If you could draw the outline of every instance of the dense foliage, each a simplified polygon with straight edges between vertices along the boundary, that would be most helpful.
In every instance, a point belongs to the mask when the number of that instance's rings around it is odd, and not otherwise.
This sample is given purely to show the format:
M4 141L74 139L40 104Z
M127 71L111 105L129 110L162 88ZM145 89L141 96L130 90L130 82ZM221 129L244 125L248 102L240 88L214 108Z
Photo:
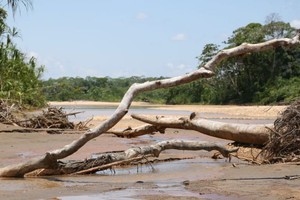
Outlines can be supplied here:
M64 77L56 79L50 79L44 82L44 94L46 95L46 99L52 101L56 100L60 101L79 100L111 101L120 101L123 96L129 87L134 83L141 83L158 79L162 79L164 77L156 78L134 77L136 76L128 78L114 78L114 79L107 77L88 77L84 78L78 77L75 78L71 77ZM138 96L135 100L150 102L163 103L164 95L163 90L158 90L156 91L143 93Z
M238 103L258 103L262 104L279 103L288 103L298 98L300 95L299 85L300 81L300 46L292 49L286 49L283 47L277 47L272 50L256 53L248 54L238 57L228 59L220 63L217 69L215 77L209 80L211 93L213 94L210 99L211 103L219 104ZM271 21L265 25L257 23L251 23L234 31L232 36L225 42L225 48L229 48L237 46L245 42L250 43L257 43L266 41L271 39L287 37L291 37L297 32L289 24L279 21ZM217 45L210 44L205 47L199 59L202 64L206 62L207 58L212 56L219 50Z
M18 36L18 32L16 28L10 28L6 23L7 12L2 8L0 6L0 98L6 100L10 102L17 103L22 106L39 107L44 106L46 102L41 90L41 84L40 77L43 71L43 67L38 67L34 58L27 58L25 54L20 51L13 42L13 38ZM11 6L13 10L17 9L17 4L19 1L8 0L7 3ZM27 1L21 1L21 3L25 3Z

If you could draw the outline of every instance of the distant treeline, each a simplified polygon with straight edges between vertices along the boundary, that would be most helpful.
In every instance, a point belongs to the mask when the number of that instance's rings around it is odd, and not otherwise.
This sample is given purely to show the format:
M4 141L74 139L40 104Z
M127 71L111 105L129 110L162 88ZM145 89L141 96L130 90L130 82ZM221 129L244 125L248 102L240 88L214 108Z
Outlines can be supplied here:
M283 47L278 47L272 50L256 53L248 54L222 61L216 69L216 74L213 78L200 80L184 85L172 88L142 93L135 100L155 103L178 104L193 104L197 103L208 104L259 104L288 103L300 97L300 47L299 45L292 49L287 49ZM165 77L153 78L139 77L136 76L127 78L91 77L81 78L68 78L50 79L43 82L43 90L47 100L55 100L59 101L76 100L115 101L120 101L127 89L134 83L138 83L166 78ZM268 19L268 23L264 25L257 23L251 23L246 26L236 29L224 44L221 49L219 45L213 44L207 44L199 57L199 67L207 62L219 51L224 48L231 48L240 45L245 42L250 43L257 43L277 38L288 37L295 35L296 31L289 23L285 23L276 19L276 16L271 15Z
M47 100L52 101L59 101L82 100L107 101L115 102L121 100L123 96L130 86L134 83L141 83L145 82L164 78L165 77L155 78L151 78L139 77L135 76L128 78L121 78L99 77L89 77L84 78L78 77L75 78L71 77L64 77L56 79L50 79L43 82L44 88L43 90ZM165 92L161 90L151 92L147 92L139 95L135 100L140 101L153 102L160 103L164 103L164 94Z
M288 103L300 97L300 44L291 49L287 49L284 47L274 47L274 49L262 52L247 54L237 57L227 59L221 62L216 68L215 75L213 78L199 80L182 86L142 93L133 100L156 103L177 104L258 104ZM6 23L7 12L0 6L0 99L8 101L27 107L44 107L47 101L91 100L100 101L120 101L127 90L134 83L139 83L166 78L162 77L155 78L151 77L139 77L135 76L126 78L93 77L79 78L81 77L71 78L65 77L43 81L41 78L44 70L44 66L38 66L34 57L28 59L26 55L18 49L16 45L13 41L13 38L18 36L18 32L16 28L9 27ZM252 23L234 30L231 36L220 46L216 44L207 44L203 49L198 58L199 62L199 66L195 66L195 70L209 61L215 54L221 50L238 46L245 42L248 43L258 43L273 39L286 37L290 38L294 36L297 30L291 27L289 23L281 22L277 15L270 15L267 19L266 24Z

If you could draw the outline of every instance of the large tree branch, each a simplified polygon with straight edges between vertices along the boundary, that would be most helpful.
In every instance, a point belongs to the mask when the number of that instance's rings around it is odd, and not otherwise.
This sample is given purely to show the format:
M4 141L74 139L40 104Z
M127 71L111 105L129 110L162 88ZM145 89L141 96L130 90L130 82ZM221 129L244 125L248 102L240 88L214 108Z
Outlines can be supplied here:
M226 123L197 118L191 119L180 117L182 118L168 117L152 117L140 115L134 115L133 113L132 117L143 122L151 124L156 126L168 128L186 129L190 130L194 130L207 135L215 137L234 141L243 143L252 144L256 144L263 145L268 141L269 137L269 129L274 126L271 124L261 125L257 124L251 125L246 124L242 124Z
M135 96L140 93L146 91L150 91L162 88L166 88L175 86L191 82L196 80L200 78L206 78L210 77L214 75L213 71L217 64L221 62L223 59L244 54L249 53L267 50L279 46L285 46L290 47L299 44L299 32L295 37L291 39L285 38L280 39L276 39L261 43L257 44L243 44L237 47L230 49L220 51L217 55L213 57L211 61L210 61L199 69L191 73L185 75L167 79L148 82L143 83L139 84L134 84L128 89L118 107L110 118L103 122L103 123L88 131L78 139L60 149L48 152L45 154L49 154L53 160L56 160L64 158L76 152L84 145L93 138L97 137L111 128L120 121L127 112ZM27 173L35 169L39 169L40 167L39 163L45 163L45 159L47 155L36 160L35 164L31 164L31 161L15 165L9 166L4 169L0 169L0 176L22 176ZM22 165L26 166L30 165L32 167L22 170L22 173L15 173L16 169L21 169ZM46 165L45 168L52 167Z

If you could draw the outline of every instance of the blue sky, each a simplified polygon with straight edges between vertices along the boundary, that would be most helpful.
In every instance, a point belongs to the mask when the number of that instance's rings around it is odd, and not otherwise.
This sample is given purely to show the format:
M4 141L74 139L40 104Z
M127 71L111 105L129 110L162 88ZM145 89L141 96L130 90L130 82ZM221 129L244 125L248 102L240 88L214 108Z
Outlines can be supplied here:
M230 36L233 30L252 22L264 23L266 16L272 13L278 13L282 20L300 28L300 0L251 0L246 1L236 0L137 0L33 0L33 10L28 12L23 10L21 14L16 14L15 19L9 18L8 23L18 28L21 32L21 39L16 40L19 47L29 56L35 56L40 64L45 65L44 79L66 76L72 77L101 76L119 77L140 76L152 76L152 77L181 75L196 69L198 62L196 58L201 52L205 44L210 43L220 44Z

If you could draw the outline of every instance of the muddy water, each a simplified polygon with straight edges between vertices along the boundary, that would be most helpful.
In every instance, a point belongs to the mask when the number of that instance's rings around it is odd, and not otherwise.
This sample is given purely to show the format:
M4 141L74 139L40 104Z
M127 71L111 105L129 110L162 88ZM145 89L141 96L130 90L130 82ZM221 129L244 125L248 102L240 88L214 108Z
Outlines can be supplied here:
M195 159L183 160L140 166L139 167L121 168L115 169L115 173L109 170L93 175L87 176L34 178L16 179L0 179L0 192L2 199L22 199L22 195L28 199L54 199L54 198L66 200L73 199L78 200L85 199L89 200L100 199L141 199L142 196L159 196L172 195L174 198L179 197L199 197L198 193L192 192L185 189L185 185L189 184L190 181L201 180L213 178L222 174L221 168L232 165L224 160L214 160L207 158L201 158L199 157Z

